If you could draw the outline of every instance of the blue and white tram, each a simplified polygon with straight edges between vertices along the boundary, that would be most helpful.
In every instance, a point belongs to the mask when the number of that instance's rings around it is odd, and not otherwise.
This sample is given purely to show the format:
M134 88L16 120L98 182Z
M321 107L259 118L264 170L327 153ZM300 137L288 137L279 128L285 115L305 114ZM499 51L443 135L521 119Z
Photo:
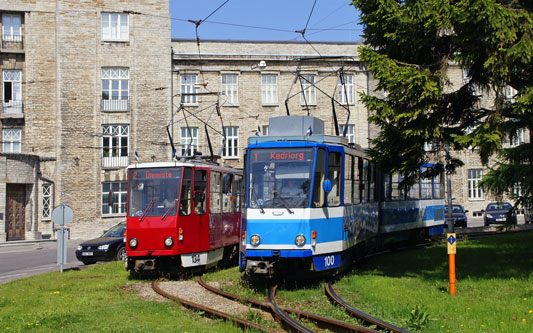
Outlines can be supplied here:
M443 213L440 220L430 210L444 209L444 203L433 202L430 209L419 204L417 212L425 211L423 216L415 218L416 224L408 223L391 226L383 224L391 219L386 213L384 221L380 216L381 204L390 214L399 208L379 200L382 191L387 191L380 186L383 179L362 149L349 145L345 138L324 134L324 123L316 118L303 116L271 117L269 127L269 136L251 137L246 150L245 164L247 193L247 206L242 216L240 254L240 270L254 276L274 276L302 272L335 270L350 264L357 249L364 249L367 243L378 246L384 243L379 232L397 236L410 235L409 228L427 227L435 223L443 225ZM392 195L392 186L389 191Z

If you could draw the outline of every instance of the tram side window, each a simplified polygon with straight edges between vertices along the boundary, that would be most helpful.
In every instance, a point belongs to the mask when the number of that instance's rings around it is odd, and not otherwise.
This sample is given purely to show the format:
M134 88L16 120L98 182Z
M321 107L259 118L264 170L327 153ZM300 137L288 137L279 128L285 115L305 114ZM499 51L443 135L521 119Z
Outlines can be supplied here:
M345 153L344 173L345 171L344 192L344 204L347 205L352 204L353 190L352 181L353 183L353 156L346 154Z
M210 213L220 213L221 211L221 174L218 172L211 172L210 183L210 191L211 195L210 198Z
M240 175L234 175L234 179L233 179L231 191L232 193L232 202L234 207L234 211L236 212L240 212L241 210L241 200L243 186L242 181L242 176Z
M369 201L369 177L370 173L369 172L369 164L368 160L364 159L362 163L362 191L361 202L365 203Z
M233 179L233 174L224 174L223 191L223 212L226 213L230 213L234 212L234 209L232 201L232 197L231 186Z
M206 210L206 204L207 174L207 170L195 170L194 179L194 198L193 196L194 204L194 211L196 215L201 215L205 214Z
M191 214L192 198L192 169L187 166L184 170L184 174L182 182L181 194L179 211L179 215L183 216Z
M393 200L401 200L405 199L404 194L400 185L402 178L399 174L393 174L391 178L391 195L390 199Z
M328 195L328 206L332 207L340 205L341 201L341 180L342 172L341 168L342 164L342 154L339 152L330 152L328 158L328 179L331 180L332 185L332 189Z
M357 204L361 202L361 186L362 184L360 178L362 175L361 171L362 167L362 159L359 157L354 157L353 172L354 170L353 183L353 203Z
M434 177L433 181L434 191L434 198L437 199L443 199L445 194L444 191L444 174L441 173L440 175Z
M420 180L420 198L423 199L432 199L432 179L430 178L425 178L421 177Z
M372 202L376 201L376 188L375 190L376 179L375 174L376 176L376 167L374 163L369 163L369 196L368 201Z
M323 187L323 183L325 179L326 165L326 154L325 149L319 148L317 152L316 167L314 174L313 192L312 205L314 207L324 207L324 196L325 198Z

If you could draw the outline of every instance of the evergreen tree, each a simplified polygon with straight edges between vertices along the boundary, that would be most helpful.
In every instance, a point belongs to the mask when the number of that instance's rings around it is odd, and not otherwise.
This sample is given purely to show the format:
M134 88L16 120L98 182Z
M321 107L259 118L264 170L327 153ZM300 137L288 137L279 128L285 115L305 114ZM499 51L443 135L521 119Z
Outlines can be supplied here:
M479 153L482 162L490 168L490 172L483 177L482 186L497 195L512 194L513 186L521 185L521 197L516 197L517 204L532 205L533 171L533 64L533 0L354 0L352 4L360 10L360 18L364 28L365 45L360 49L360 58L377 81L377 90L384 94L363 94L363 102L372 114L369 120L380 127L380 134L372 140L371 155L387 170L413 176L417 174L421 163L432 161L447 165L446 172L452 173L464 163L455 157L446 164L444 150L446 146L456 150L470 149ZM451 64L460 65L467 77L460 86L452 88L448 69ZM529 142L510 146L503 143L516 139L517 133L522 130L529 135ZM438 150L429 152L423 146L429 142Z

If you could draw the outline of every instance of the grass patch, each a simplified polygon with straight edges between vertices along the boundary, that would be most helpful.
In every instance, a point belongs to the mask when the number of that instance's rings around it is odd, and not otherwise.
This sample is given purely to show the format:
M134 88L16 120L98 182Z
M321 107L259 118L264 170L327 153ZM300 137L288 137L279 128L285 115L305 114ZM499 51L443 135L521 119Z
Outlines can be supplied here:
M432 332L533 332L533 232L508 234L458 243L456 259L457 281L457 297L449 295L448 257L445 244L383 255L359 264L350 271L333 281L337 294L350 304L376 317L413 331ZM226 322L209 320L169 302L156 302L139 297L135 284L151 282L131 279L120 262L95 265L79 271L53 272L0 285L0 331L52 331L61 330L71 332L102 331L125 332L168 331L193 332L239 332L240 329ZM342 310L330 304L324 295L323 280L279 283L278 300L281 305L305 310L358 324ZM241 276L236 266L229 269L212 272L204 276L205 282L220 281L223 289L242 296L265 300L268 296L268 284L249 281ZM251 310L247 319L262 323L263 319Z

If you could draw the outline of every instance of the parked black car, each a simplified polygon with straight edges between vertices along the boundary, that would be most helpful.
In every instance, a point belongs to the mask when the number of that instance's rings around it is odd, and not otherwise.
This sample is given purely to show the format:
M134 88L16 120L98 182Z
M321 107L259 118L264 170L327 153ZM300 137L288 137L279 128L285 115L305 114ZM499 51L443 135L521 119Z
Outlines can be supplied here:
M467 227L467 218L466 213L469 211L464 209L462 205L457 204L453 204L452 207L452 217L454 221L454 227ZM448 212L448 208L449 207L445 206L445 214L446 218L445 222L445 226L447 226Z
M506 202L494 202L488 204L485 210L483 210L484 214L483 216L484 220L484 225L488 226L491 224L505 224L507 217L507 213L513 209L513 207L510 203ZM517 216L513 211L511 223L513 224L517 224Z
M121 222L103 233L101 237L84 242L77 247L76 254L77 259L87 265L92 264L98 261L105 261L120 260L124 261L126 258L126 250L124 241L126 228L126 222Z

